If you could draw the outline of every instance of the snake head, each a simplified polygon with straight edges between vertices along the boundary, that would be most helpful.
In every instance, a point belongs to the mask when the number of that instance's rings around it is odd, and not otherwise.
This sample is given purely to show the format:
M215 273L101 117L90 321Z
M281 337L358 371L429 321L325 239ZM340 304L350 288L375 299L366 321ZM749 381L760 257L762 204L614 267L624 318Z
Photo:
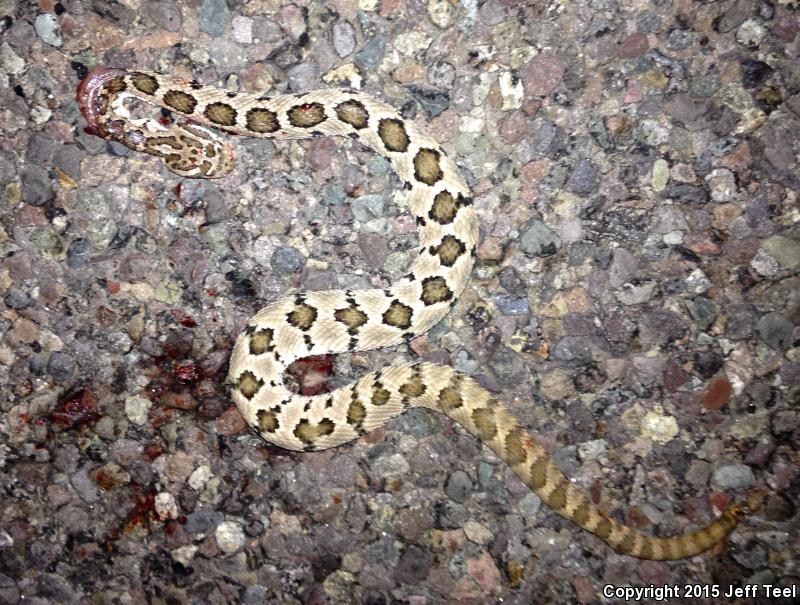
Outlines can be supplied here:
M108 103L113 95L122 91L126 87L123 78L127 73L125 70L112 68L99 67L92 70L79 84L76 95L78 107L87 123L85 130L88 134L109 138L106 132L105 126Z
M176 122L163 133L144 142L143 151L163 157L168 168L175 173L188 178L220 178L231 172L235 164L235 154L232 145L208 129L190 122ZM169 144L164 145L166 139Z

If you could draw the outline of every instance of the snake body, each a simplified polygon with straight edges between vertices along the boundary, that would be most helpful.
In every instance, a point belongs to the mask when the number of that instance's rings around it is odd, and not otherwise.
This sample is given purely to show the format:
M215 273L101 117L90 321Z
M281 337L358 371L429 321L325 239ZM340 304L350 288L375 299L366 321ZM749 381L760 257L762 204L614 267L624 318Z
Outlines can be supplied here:
M233 167L233 149L206 126L236 135L290 139L329 135L350 137L386 156L404 184L409 208L419 227L420 251L406 275L387 289L316 291L285 297L262 309L250 320L234 346L228 371L233 398L245 420L267 441L289 450L312 451L335 447L370 432L409 408L421 406L448 415L499 455L553 511L599 537L618 552L647 559L678 559L701 553L725 537L745 514L743 508L733 504L716 520L697 531L670 538L649 537L610 517L573 485L502 404L474 380L448 367L423 362L391 366L368 374L356 382L324 394L309 396L294 395L283 383L283 372L296 358L385 347L401 343L429 330L448 312L464 288L473 265L478 229L469 189L455 165L438 143L390 106L358 90L330 89L267 98L249 94L228 92L181 79L140 70L99 68L90 73L78 88L78 101L90 132L164 159L170 169L184 176L212 178L227 174ZM130 96L162 107L183 118L169 125L150 119L132 120L122 104Z

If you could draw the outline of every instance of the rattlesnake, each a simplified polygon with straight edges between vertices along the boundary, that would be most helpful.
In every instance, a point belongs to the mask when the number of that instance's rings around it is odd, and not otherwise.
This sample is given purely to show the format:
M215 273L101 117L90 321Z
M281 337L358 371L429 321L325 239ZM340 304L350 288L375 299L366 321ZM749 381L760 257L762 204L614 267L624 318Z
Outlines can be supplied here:
M232 134L281 139L299 139L327 135L347 136L386 156L403 182L409 208L419 227L420 252L404 277L386 289L305 292L280 299L258 312L239 336L231 356L229 374L233 399L245 420L267 441L290 450L312 451L335 447L373 430L410 407L422 406L448 415L497 453L552 510L592 533L621 553L648 559L677 559L701 553L725 537L745 514L744 508L733 504L717 520L697 531L669 539L647 536L611 518L569 482L540 445L522 429L510 412L476 381L448 367L422 362L396 365L370 373L354 383L317 396L298 396L285 387L282 378L286 366L301 357L372 349L400 344L431 329L451 308L464 288L472 268L478 236L477 219L469 189L451 158L432 138L388 105L362 92L346 89L320 90L271 98L221 90L185 80L144 71L98 68L85 77L78 89L78 102L90 132L164 159L169 168L182 176L212 178L226 175L234 165L232 148L201 124ZM180 121L132 119L123 103L130 96L160 106L181 117Z

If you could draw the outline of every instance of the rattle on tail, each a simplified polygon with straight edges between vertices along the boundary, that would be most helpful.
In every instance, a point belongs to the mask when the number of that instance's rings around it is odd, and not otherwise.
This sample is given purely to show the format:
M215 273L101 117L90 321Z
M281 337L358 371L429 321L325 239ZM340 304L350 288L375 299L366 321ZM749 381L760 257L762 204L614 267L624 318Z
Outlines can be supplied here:
M574 486L503 405L473 379L444 366L427 363L397 365L372 372L356 382L328 393L309 397L291 393L283 383L283 370L297 358L393 346L428 331L449 311L464 288L472 268L478 236L477 221L470 192L459 171L440 145L389 105L358 91L341 89L323 90L268 98L222 90L146 71L99 68L91 72L78 87L78 102L90 132L164 159L170 170L187 177L217 178L231 171L234 161L233 148L205 126L236 135L289 139L329 135L353 138L387 157L404 184L408 205L419 227L420 252L405 276L386 289L317 291L287 296L262 309L250 320L234 346L229 369L232 396L244 418L265 440L291 450L312 451L338 446L373 430L410 407L425 407L448 415L498 454L531 489L558 514L594 534L620 553L648 559L679 559L701 553L727 536L745 515L745 509L733 504L716 520L697 531L672 538L649 537L611 518ZM129 96L164 108L180 118L173 123L131 118L123 103Z

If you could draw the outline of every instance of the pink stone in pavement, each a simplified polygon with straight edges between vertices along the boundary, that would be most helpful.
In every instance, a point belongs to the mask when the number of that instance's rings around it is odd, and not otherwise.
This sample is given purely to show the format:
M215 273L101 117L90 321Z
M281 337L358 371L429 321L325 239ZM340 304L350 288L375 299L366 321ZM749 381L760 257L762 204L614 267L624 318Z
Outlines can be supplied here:
M622 41L618 47L617 52L619 57L625 59L632 59L638 57L649 49L649 45L646 34L640 32L631 35Z
M323 137L325 138L314 139L310 145L310 149L307 155L307 160L314 170L319 171L328 168L330 168L333 154L336 149L337 145L336 141L330 137Z
M750 166L752 162L752 157L749 145L747 141L742 141L735 149L726 155L721 157L719 161L719 165L728 168L733 171L738 172L743 170Z
M521 74L525 91L530 96L546 96L550 94L558 87L565 73L565 69L561 61L556 57L547 53L542 53L532 59L524 69Z
M638 80L634 79L628 81L626 91L623 99L623 103L636 103L642 100L642 89L641 84Z
M523 176L526 181L533 181L537 182L544 178L548 173L552 163L549 159L545 159L528 162L522 169Z
M682 163L678 163L671 168L670 177L674 180L686 183L691 183L696 181L696 175L692 167L688 164Z
M501 589L500 580L501 582L500 573L490 555L486 551L477 558L467 559L466 564L467 573L473 578L486 593L493 594L500 594Z
M572 584L578 599L581 603L586 604L594 603L596 599L596 592L590 580L584 576L576 576L572 578Z
M422 335L410 341L409 345L413 352L424 361L446 365L451 362L448 354L443 350L433 346L427 335Z
M280 9L276 16L276 22L284 33L296 40L306 31L306 25L305 18L301 9L296 4L288 4Z
M397 12L402 8L404 4L404 0L382 0L381 5L379 13L381 17L387 17Z
M416 230L416 226L415 219L407 214L400 214L392 220L393 228L394 232L398 234L405 234Z
M217 420L217 433L224 435L233 435L241 432L246 429L246 423L236 407L237 406L231 406L221 414Z
M513 144L517 142L527 134L530 120L522 111L513 111L504 119L500 126L500 134L504 142L509 144Z
M482 260L496 261L502 258L503 249L499 239L492 237L487 237L480 244L477 251L478 257Z
M787 7L779 6L776 9L775 17L773 21L772 28L773 33L780 37L787 42L791 42L800 30L800 20Z
M685 246L692 251L698 254L707 255L717 255L721 253L721 250L719 246L704 235L688 235L684 242Z
M266 66L262 63L256 63L244 69L241 73L243 85L245 90L252 93L258 93L262 92L270 87L272 83L272 78Z
M670 577L670 569L669 565L662 561L657 561L645 560L640 562L637 570L637 574L644 584L648 584L663 585L667 584Z

